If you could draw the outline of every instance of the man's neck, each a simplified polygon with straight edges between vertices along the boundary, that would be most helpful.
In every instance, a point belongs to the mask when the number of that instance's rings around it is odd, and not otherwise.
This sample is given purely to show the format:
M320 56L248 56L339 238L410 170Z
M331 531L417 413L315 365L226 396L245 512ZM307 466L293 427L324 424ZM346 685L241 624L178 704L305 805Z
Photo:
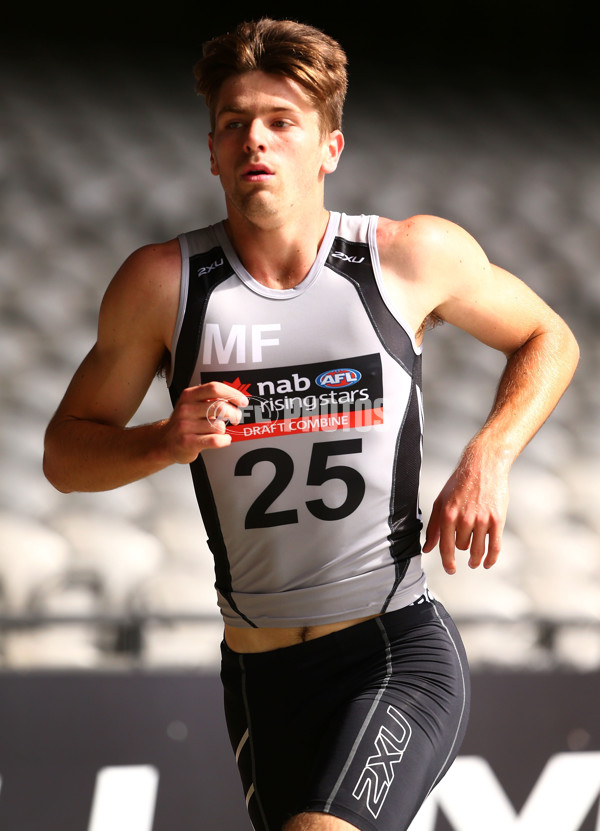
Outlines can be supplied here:
M329 219L329 212L322 208L311 216L296 222L274 223L262 227L229 213L225 228L241 262L254 279L267 287L277 289L287 289L292 288L304 280L315 260L326 230Z

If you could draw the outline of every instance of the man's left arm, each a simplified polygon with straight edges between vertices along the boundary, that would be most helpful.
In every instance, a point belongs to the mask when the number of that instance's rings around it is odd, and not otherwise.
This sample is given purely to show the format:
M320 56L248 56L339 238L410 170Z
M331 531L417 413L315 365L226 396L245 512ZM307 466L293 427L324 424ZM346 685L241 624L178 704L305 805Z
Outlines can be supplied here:
M457 228L449 234L457 238L449 247L450 255L445 272L447 283L444 298L435 309L436 315L473 335L483 342L505 353L507 360L490 413L483 426L467 445L454 472L435 501L427 528L423 550L429 553L438 543L444 568L450 575L456 571L456 548L470 551L469 566L490 568L498 560L508 504L508 477L512 464L554 409L572 379L579 357L579 349L570 328L541 298L513 275L489 263L476 243Z

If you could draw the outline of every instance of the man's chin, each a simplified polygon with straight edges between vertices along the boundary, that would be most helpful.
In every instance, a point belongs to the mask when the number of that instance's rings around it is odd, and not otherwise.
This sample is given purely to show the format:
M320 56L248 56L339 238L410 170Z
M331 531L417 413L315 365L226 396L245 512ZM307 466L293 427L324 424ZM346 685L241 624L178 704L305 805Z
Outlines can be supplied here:
M237 200L231 204L237 214L254 224L260 225L263 222L268 222L281 215L281 206L277 200L270 194L262 192L252 194Z

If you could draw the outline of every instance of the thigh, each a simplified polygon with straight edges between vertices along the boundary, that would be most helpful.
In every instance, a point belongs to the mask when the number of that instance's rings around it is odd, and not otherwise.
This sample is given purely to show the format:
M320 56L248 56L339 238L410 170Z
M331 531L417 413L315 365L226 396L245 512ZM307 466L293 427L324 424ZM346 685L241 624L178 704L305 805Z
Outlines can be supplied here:
M223 682L226 720L247 807L255 831L279 831L293 817L301 813L306 800L307 789L320 748L323 735L337 708L335 692L335 661L323 657L331 643L310 642L271 653L251 655L239 655L229 652L224 645L221 677Z
M345 821L331 815L319 813L304 813L293 818L284 826L283 831L357 831L356 826L350 824Z
M295 823L304 823L306 829L341 831L349 826L361 831L401 831L406 829L428 791L441 777L459 750L468 711L468 680L459 636L444 611L429 603L425 608L402 610L296 647L291 647L272 654L240 656L225 651L222 672L228 726L248 809L255 831L280 831L293 816ZM322 824L334 817L348 825ZM302 824L290 825L290 830L302 829Z
M323 738L319 760L310 787L311 798L305 809L335 815L364 831L406 831L427 795L447 771L457 754L466 730L469 707L469 681L464 650L454 625L442 608L434 605L432 618L413 628L394 628L394 614L377 620L385 669L373 675L363 689L348 702Z

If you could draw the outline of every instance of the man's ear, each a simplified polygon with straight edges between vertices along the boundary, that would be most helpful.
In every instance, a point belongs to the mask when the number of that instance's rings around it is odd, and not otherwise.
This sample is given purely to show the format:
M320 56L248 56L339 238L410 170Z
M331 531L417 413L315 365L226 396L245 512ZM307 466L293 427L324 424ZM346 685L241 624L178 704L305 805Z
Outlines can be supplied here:
M322 169L325 174L335 172L344 147L344 138L341 130L336 130L331 132L324 145L324 156Z
M213 138L212 133L209 133L208 138L208 143L210 155L210 170L213 175L218 176L219 172L213 149Z

